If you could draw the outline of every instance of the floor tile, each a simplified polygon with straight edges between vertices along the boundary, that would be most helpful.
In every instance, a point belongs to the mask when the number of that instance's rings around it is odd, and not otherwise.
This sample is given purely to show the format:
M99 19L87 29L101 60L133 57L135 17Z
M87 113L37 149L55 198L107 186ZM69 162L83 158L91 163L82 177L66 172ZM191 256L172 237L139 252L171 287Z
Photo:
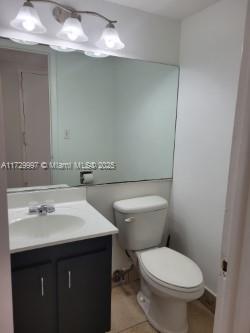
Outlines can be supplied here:
M137 303L136 297L139 287L139 283L131 283L122 286L113 288L112 293L112 329L109 333L156 333L157 331L146 321L146 317ZM213 333L213 326L214 316L205 306L198 301L196 301L188 304L189 333Z
M189 330L189 333L212 333L213 331L214 315L202 304L198 301L194 301L189 304L188 307Z
M145 321L146 319L138 304L136 299L137 287L135 284L123 285L125 286L113 288L112 293L112 314L111 321L112 333L116 333L127 329Z
M147 322L144 322L144 323L137 325L129 329L122 332L123 333L154 333L158 332Z

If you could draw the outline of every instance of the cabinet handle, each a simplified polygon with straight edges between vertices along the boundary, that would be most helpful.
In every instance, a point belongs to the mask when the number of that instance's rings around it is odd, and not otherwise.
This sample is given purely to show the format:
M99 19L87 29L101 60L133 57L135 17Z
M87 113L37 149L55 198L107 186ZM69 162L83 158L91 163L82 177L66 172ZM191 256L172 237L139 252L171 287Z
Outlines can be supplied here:
M45 278L41 277L41 295L43 298L44 294L44 279Z
M68 274L68 288L71 289L71 272L69 269Z

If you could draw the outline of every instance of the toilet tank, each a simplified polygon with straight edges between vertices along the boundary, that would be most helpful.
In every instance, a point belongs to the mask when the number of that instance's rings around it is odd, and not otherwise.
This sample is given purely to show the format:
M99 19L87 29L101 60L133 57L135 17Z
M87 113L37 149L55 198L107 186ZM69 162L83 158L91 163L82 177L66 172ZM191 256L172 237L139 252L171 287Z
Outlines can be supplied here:
M117 201L113 203L113 206L115 214L116 225L119 230L119 240L120 244L124 249L136 251L158 246L160 245L165 228L166 223L168 202L163 198L159 196L146 196Z

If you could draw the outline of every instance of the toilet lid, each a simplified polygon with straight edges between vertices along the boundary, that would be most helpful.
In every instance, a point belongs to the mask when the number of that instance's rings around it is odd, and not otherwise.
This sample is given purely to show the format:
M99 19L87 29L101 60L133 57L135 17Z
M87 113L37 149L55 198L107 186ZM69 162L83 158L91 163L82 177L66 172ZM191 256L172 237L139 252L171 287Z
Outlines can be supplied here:
M168 205L168 202L163 198L159 196L146 196L142 197L138 197L114 202L113 206L116 211L123 213L140 213L166 209Z
M160 248L144 251L139 254L139 258L140 262L145 270L154 278L160 282L164 283L170 286L181 288L193 288L198 287L203 284L203 276L201 271L197 264L187 257L171 249L164 247Z

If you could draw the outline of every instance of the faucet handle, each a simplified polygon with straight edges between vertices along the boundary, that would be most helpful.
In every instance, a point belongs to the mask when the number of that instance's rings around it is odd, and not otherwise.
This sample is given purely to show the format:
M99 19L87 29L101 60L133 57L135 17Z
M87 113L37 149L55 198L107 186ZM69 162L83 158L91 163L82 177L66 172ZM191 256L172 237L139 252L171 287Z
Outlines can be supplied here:
M29 214L38 214L39 212L39 210L40 206L36 205L38 206L30 206L29 209Z
M44 206L46 207L47 211L47 213L51 213L55 212L55 208L54 205L50 204L45 204Z
M51 205L45 204L41 204L38 208L38 214L42 216L44 215L48 215L46 214L51 213L55 212L55 207Z
M55 212L55 208L53 204L46 203L42 204L38 204L37 202L33 202L29 204L29 214L31 214L46 215L47 213L51 213Z
M39 210L39 206L38 202L34 201L30 202L29 201L28 207L29 205L29 214L37 214Z

